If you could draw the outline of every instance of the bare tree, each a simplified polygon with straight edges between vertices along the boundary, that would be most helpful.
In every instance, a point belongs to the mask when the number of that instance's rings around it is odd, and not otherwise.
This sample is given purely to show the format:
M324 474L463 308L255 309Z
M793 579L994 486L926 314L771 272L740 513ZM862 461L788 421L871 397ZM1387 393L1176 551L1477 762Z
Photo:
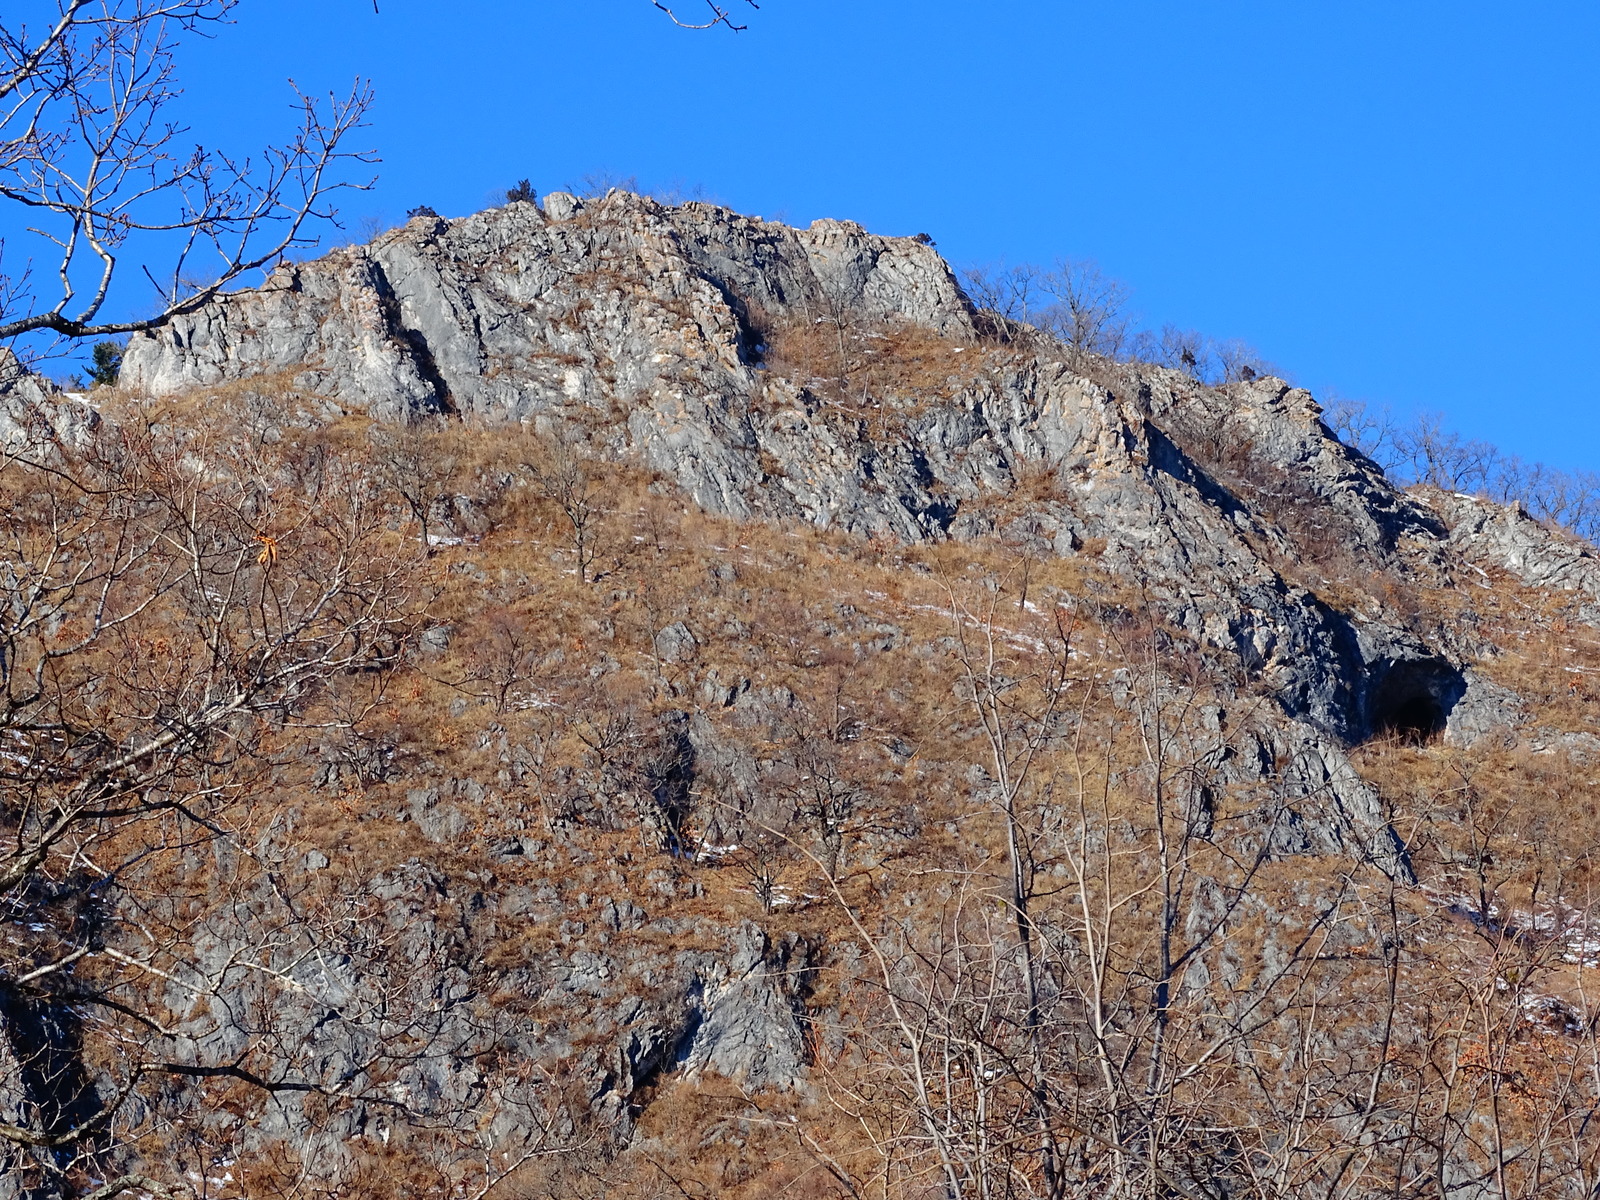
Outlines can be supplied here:
M1045 1194L1053 1198L1064 1194L1059 1146L1048 1096L1045 1039L1041 1010L1041 941L1034 906L1039 854L1025 808L1035 769L1044 753L1065 731L1059 718L1068 688L1067 672L1071 661L1071 631L1057 607L1053 643L1041 657L1040 670L1035 673L1009 655L996 625L1002 588L994 587L980 618L960 603L953 588L949 593L963 692L982 731L988 757L985 763L1004 825L1009 887L1004 897L1015 932L1024 1006L1022 1025L1025 1030L1032 1118L1038 1132L1038 1152ZM1080 291L1083 298L1092 295L1092 280ZM969 626L979 629L978 637L969 635Z
M1500 456L1496 448L1485 442L1465 439L1445 426L1442 413L1422 413L1397 436L1396 444L1404 469L1417 482L1452 491L1478 490L1485 487L1495 472Z
M1562 524L1590 541L1600 540L1600 474L1591 471L1561 472L1538 464L1535 468L1542 473L1538 483L1526 489L1527 503L1535 516Z
M1378 868L1338 872L1310 887L1283 859L1298 852L1292 826L1311 804L1333 804L1312 759L1284 761L1273 775L1246 780L1228 767L1273 724L1248 698L1227 696L1147 607L1079 616L1105 639L1113 673L1073 648L1070 623L1043 613L1007 628L994 594L974 604L953 593L951 646L966 726L950 733L971 754L984 803L964 819L971 831L931 874L940 882L904 902L924 914L916 925L893 918L876 927L832 888L867 956L851 988L865 1070L829 1076L830 1101L867 1129L881 1160L857 1193L997 1198L1250 1196L1253 1200L1435 1194L1412 1187L1434 1146L1457 1160L1475 1152L1462 1135L1488 1116L1488 1088L1466 1097L1450 1131L1435 1122L1438 1088L1420 1103L1411 1064L1422 1049L1406 1019L1403 881ZM1452 1052L1464 1020L1453 1012L1435 1041L1439 1059ZM1502 1046L1515 1023L1499 1000L1487 1018ZM1504 1161L1519 1162L1528 1132L1506 1127Z
M1121 357L1129 335L1128 301L1130 294L1126 285L1105 275L1091 260L1061 260L1054 269L1041 276L1039 286L1054 302L1044 313L1044 325L1068 346L1075 361L1090 355L1116 359Z
M1130 291L1123 283L1107 276L1090 260L1063 259L1050 270L1033 265L971 267L962 272L962 283L975 307L984 315L1002 340L1012 340L1030 326L1054 336L1066 344L1075 362L1088 355L1120 359L1129 345L1130 316L1127 310Z
M445 435L449 430L443 417L416 416L402 424L394 426L373 426L369 436L376 455L376 473L380 480L400 495L418 526L420 540L429 555L434 554L439 537L435 530L441 511L454 493L459 474L458 461Z
M1158 331L1133 329L1134 317L1129 308L1130 291L1125 284L1104 274L1092 260L1065 258L1049 269L1027 264L1012 267L980 266L962 271L962 286L991 334L1009 343L1031 328L1041 330L1065 344L1075 364L1090 356L1118 361L1145 361L1183 371L1199 383L1215 386L1283 374L1250 345L1238 339L1220 341L1168 324Z
M1205 382L1212 376L1212 366L1207 339L1197 331L1181 329L1170 324L1163 327L1157 336L1147 332L1142 338L1136 356L1186 373L1198 381Z
M756 829L749 833L728 859L736 869L750 881L751 889L766 913L770 913L787 898L784 893L783 882L786 870L792 863L792 855L789 844L780 830L776 835L764 829Z
M1239 339L1229 339L1212 344L1221 383L1247 382L1263 376L1282 374L1251 345Z
M1442 413L1423 413L1402 424L1387 407L1376 409L1361 401L1334 397L1327 403L1324 419L1330 431L1344 443L1362 453L1403 484L1421 484L1453 491L1477 493L1503 504L1521 504L1532 517L1558 525L1593 542L1600 535L1600 475L1587 471L1566 472L1538 462L1530 463L1481 440L1471 440L1446 427Z
M623 176L607 170L588 172L581 179L569 182L564 186L564 190L582 199L603 199L613 191L641 193L644 189L637 175Z
M526 703L526 693L521 690L532 678L541 650L534 629L526 617L513 609L497 606L486 611L481 626L472 631L472 647L467 656L467 672L454 686L467 693L492 701L496 714L504 714L520 701Z
M852 769L850 753L865 731L846 695L846 675L841 672L814 705L802 696L776 730L771 759L764 764L763 787L782 800L786 817L782 833L791 840L804 837L813 839L807 853L813 853L830 879L847 869L850 846L870 818L868 788ZM763 828L773 823L765 819Z
M1041 284L1042 271L1035 266L1024 264L1015 267L995 266L976 266L965 269L961 276L962 285L977 309L994 324L993 332L1005 340L1012 340L1020 331L1020 327L1035 324L1048 301Z
M176 58L185 43L228 21L239 0L33 0L22 14L0 22L0 197L27 221L31 236L22 263L0 264L0 340L41 333L68 338L105 337L154 327L196 309L243 276L274 264L290 249L315 243L309 226L335 216L331 201L339 190L367 185L344 178L345 168L374 161L368 153L348 149L349 137L362 127L372 96L359 80L348 96L320 102L298 91L299 127L289 140L246 159L184 143L185 128L172 115L179 96ZM169 267L143 270L156 292L154 314L136 318L103 316L122 261L164 255ZM34 251L48 257L35 276Z
M394 543L388 506L376 498L360 464L341 460L264 469L253 446L131 427L104 431L85 454L34 462L26 454L0 464L0 495L9 515L0 551L0 905L29 932L0 951L0 1034L11 1082L0 1102L0 1181L59 1194L110 1197L132 1188L166 1194L141 1177L156 1171L179 1092L194 1088L220 1102L229 1088L337 1103L366 1087L328 1080L284 1048L283 1015L307 987L294 977L299 963L356 913L330 913L326 924L307 917L305 905L286 901L269 837L274 806L262 799L287 783L278 747L298 729L344 730L368 718L420 617L419 556ZM192 952L192 908L207 886L192 877L203 848L235 860L234 894L261 936L209 960ZM439 1022L402 1020L390 1045L402 1055L444 1055ZM149 1164L141 1175L102 1186L90 1181L115 1157ZM83 1026L102 1021L119 1030L109 1042L86 1049ZM393 1013L397 995L373 995L374 1006ZM220 1132L206 1152L228 1151Z
M606 512L603 496L584 452L569 440L559 437L548 441L537 461L525 461L522 465L540 496L556 505L569 532L580 582L590 582L600 550L597 540L600 525Z
M1338 439L1371 459L1387 472L1399 464L1395 439L1399 432L1396 418L1390 408L1374 409L1362 401L1330 395L1325 404L1324 422Z

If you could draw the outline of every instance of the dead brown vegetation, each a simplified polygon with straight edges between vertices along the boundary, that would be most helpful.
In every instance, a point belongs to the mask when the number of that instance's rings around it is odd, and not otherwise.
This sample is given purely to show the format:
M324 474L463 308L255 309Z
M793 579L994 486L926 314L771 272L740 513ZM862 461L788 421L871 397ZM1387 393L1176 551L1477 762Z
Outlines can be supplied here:
M779 317L755 310L748 314L747 324L763 349L760 359L769 370L803 388L839 412L866 423L876 438L887 437L925 409L928 401L947 398L968 387L991 366L983 347L957 341L910 323L862 321L856 313L824 307L820 315Z
M4 464L12 598L57 564L97 564L32 625L11 624L8 681L46 662L47 695L10 701L5 789L17 911L61 914L113 875L117 901L91 944L66 917L6 954L7 992L42 1006L114 1001L165 1029L186 1018L164 977L213 996L250 995L244 1054L160 1046L173 1071L146 1071L163 1034L96 1043L84 1069L160 1096L75 1125L41 1108L16 1127L42 1136L82 1128L56 1184L71 1189L116 1155L206 1171L233 1155L231 1195L703 1195L928 1196L1204 1195L1220 1176L1235 1196L1437 1196L1440 1160L1508 1195L1580 1194L1595 1172L1589 967L1568 961L1590 918L1599 816L1572 748L1367 745L1356 765L1381 790L1422 884L1414 888L1376 832L1349 824L1325 786L1306 788L1292 759L1251 780L1226 768L1271 741L1273 711L1087 554L1061 560L1000 542L909 546L708 518L639 469L517 429L419 425L400 449L448 506L415 502L395 472L395 446L356 421L320 428L266 420L249 446L229 432L254 400L235 389L196 403L115 412L117 439L84 462L47 457ZM527 973L552 958L619 951L644 965L719 946L716 930L746 919L815 947L819 964L808 997L810 1091L749 1094L716 1077L657 1076L617 1100L640 1119L629 1150L568 1086L580 1055L611 1044L590 1009L526 988ZM294 955L337 950L365 962L392 1033L352 1085L328 1078L276 1041L297 1001ZM1525 632L1485 665L1558 729L1587 730L1594 641L1544 601L1498 582L1476 610ZM260 691L236 717L206 723L217 689L244 686L290 615L333 580L363 600L299 657L307 683ZM287 1087L309 1138L365 1103L381 1109L339 1159L238 1149ZM117 807L70 808L73 788L144 729L180 728L157 774L104 776ZM473 1062L493 1095L472 1111L390 1101L423 1061ZM202 969L194 937L246 904L262 954ZM571 1059L517 1064L496 1048L527 1023L572 1022ZM411 982L450 979L484 1000L482 1030L464 1041ZM687 712L738 753L739 771L701 763L686 786L678 729ZM407 926L421 918L462 930L422 963L403 958ZM1465 619L1443 587L1414 594L1418 621ZM550 889L530 915L492 915L503 896ZM76 812L37 857L39 812ZM633 897L644 911L636 925L609 924L607 902ZM483 1140L490 1114L516 1111L504 1144ZM619 993L650 1000L646 971L618 982ZM46 1178L49 1163L26 1151L9 1168ZM179 1134L199 1111L218 1114L203 1136ZM1306 842L1306 829L1339 830L1340 846ZM1043 471L1024 486L1046 496L1058 485Z

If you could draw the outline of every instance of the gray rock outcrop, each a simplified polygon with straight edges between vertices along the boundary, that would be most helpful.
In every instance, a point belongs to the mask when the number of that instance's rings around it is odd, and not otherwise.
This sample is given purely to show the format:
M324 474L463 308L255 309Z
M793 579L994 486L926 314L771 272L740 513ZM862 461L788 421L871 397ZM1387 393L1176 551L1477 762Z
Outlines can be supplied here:
M739 518L780 517L911 540L1002 531L1066 552L1101 538L1107 560L1142 578L1178 625L1233 654L1282 699L1286 712L1348 742L1372 729L1371 693L1397 660L1438 658L1435 650L1367 618L1362 629L1276 566L1297 553L1291 532L1335 541L1348 552L1387 557L1408 540L1440 541L1445 527L1431 511L1391 485L1376 466L1332 437L1310 395L1273 379L1210 390L1171 370L1109 366L1093 381L1068 364L1065 348L1042 339L1033 351L992 352L978 343L972 309L945 263L921 241L877 237L848 222L821 221L801 231L696 203L672 208L619 192L597 202L558 195L454 221L422 216L371 244L280 269L261 290L228 296L159 332L134 338L124 358L124 381L159 394L249 378L297 389L329 407L400 419L417 412L463 412L538 424L558 424L579 410L608 416L606 453L637 455L710 511ZM932 377L885 389L875 400L881 425L832 401L821 381L767 369L762 327L772 319L825 328L848 313L853 322L924 331L940 340L943 363ZM1023 524L996 515L989 503L1041 471L1054 481ZM1229 485L1228 464L1242 460L1279 485L1253 496Z
M123 382L159 394L263 375L289 375L295 386L347 407L392 417L422 411L462 411L521 420L575 401L709 409L755 383L742 321L751 306L824 315L844 311L910 319L951 335L972 332L967 303L949 270L933 251L912 240L873 237L852 223L823 221L802 232L696 203L672 209L618 192L596 205L547 199L550 215L524 203L457 221L422 216L366 247L343 248L314 263L281 267L260 290L230 295L161 331L133 338L124 359Z
M1578 593L1590 600L1584 607L1585 620L1600 624L1600 556L1593 547L1575 536L1554 531L1532 518L1520 504L1503 505L1477 497L1425 488L1419 494L1448 527L1448 546L1468 562L1505 571L1532 587Z
M809 524L906 542L995 536L1038 556L1089 556L1189 637L1220 698L1185 736L1182 758L1205 766L1187 820L1206 826L1207 787L1238 791L1229 829L1267 861L1322 856L1412 883L1412 865L1379 792L1351 765L1350 746L1379 731L1467 746L1490 744L1524 719L1522 700L1477 668L1468 642L1346 583L1358 571L1396 581L1445 578L1465 564L1600 602L1600 558L1516 511L1466 497L1400 489L1329 431L1311 394L1274 378L1209 388L1174 370L1082 358L1040 333L995 343L946 264L926 245L827 220L802 231L694 203L673 209L625 193L588 201L560 193L458 221L421 216L372 243L279 269L262 289L224 297L127 347L121 385L163 395L213 387L286 391L329 417L358 411L389 422L460 413L586 438L583 452L646 463L713 514ZM415 760L382 772L387 838L406 847L372 870L335 844L286 854L240 901L194 925L192 960L149 983L161 1008L185 1013L176 1044L199 1060L222 1061L253 1046L283 1079L324 1081L342 1103L336 1121L314 1121L297 1093L260 1115L211 1114L247 1152L293 1143L331 1179L347 1167L351 1141L385 1137L386 1103L428 1122L487 1130L498 1145L536 1142L546 1100L508 1064L553 1064L583 1117L597 1115L622 1139L662 1080L718 1075L750 1091L803 1087L814 1033L808 1006L829 963L827 938L705 916L711 905L652 912L661 898L703 900L689 869L699 861L726 814L689 826L694 797L717 786L745 800L767 788L756 752L797 699L782 682L720 659L717 627L695 613L652 615L640 638L664 688L637 728L619 722L594 779L569 788L584 817L531 817L529 758L507 718L482 735L482 778L437 778ZM96 419L90 407L0 363L0 447L89 437ZM594 854L556 832L610 805L638 819L639 843ZM473 541L491 519L472 496L447 495L426 509L437 543ZM840 649L903 647L912 637L880 614L860 615ZM417 654L436 664L472 635L468 621L424 627ZM847 319L859 333L860 387L827 376ZM938 765L928 773L979 812L992 781ZM872 372L872 340L909 339L917 367ZM940 750L884 742L885 775ZM734 588L744 567L695 568L700 586ZM862 862L918 819L852 846ZM296 924L300 902L328 906L316 925ZM818 358L779 352L820 333ZM309 787L334 791L342 782L332 762ZM510 810L518 823L489 832L483 814ZM27 1098L0 1085L0 1118ZM0 1069L15 1063L14 1046L0 1040ZM462 691L451 711L490 700ZM1106 652L1106 676L1131 675Z
M98 425L100 418L94 408L80 397L65 392L49 379L27 370L11 350L0 349L0 453L37 455L48 454L55 445L82 446Z

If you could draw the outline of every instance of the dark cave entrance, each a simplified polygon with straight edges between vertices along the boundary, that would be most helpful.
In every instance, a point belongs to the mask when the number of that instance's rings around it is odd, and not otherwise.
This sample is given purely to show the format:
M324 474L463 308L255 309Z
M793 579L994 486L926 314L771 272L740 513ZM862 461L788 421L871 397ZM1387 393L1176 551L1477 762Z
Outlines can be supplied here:
M1443 731L1446 723L1445 716L1437 702L1429 696L1415 696L1402 701L1378 715L1375 730L1380 735L1392 736L1407 744L1422 745L1429 743Z
M1382 671L1368 695L1367 716L1369 735L1376 738L1393 738L1407 744L1420 746L1431 743L1445 731L1450 712L1465 691L1465 682L1459 671L1443 660L1393 661Z

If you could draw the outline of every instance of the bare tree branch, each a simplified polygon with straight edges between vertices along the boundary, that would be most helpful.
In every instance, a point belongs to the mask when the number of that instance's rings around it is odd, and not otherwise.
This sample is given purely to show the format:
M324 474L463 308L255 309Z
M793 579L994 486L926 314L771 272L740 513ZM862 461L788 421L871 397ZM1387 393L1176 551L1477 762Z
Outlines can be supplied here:
M651 0L653 6L664 13L677 25L683 28L701 30L723 25L736 32L745 30L747 26L734 24L729 11L711 0L706 1L712 15L711 19L698 23L680 18L674 11L660 0ZM752 8L760 9L755 0L745 0Z
M349 166L376 161L370 153L346 148L351 135L363 126L373 95L359 80L348 95L320 101L295 88L299 127L289 140L245 159L201 147L182 148L186 129L171 115L180 96L176 57L187 38L204 35L229 20L238 0L55 0L56 16L44 33L33 36L24 20L0 23L0 198L28 221L29 249L53 259L53 297L36 294L30 261L9 271L0 263L0 340L48 332L67 339L108 336L156 327L199 306L250 273L271 266L292 249L315 244L309 226L336 217L330 200L341 190L369 185L344 177ZM121 265L132 254L156 292L144 315L107 320L104 316ZM143 263L153 256L171 263L158 274Z

